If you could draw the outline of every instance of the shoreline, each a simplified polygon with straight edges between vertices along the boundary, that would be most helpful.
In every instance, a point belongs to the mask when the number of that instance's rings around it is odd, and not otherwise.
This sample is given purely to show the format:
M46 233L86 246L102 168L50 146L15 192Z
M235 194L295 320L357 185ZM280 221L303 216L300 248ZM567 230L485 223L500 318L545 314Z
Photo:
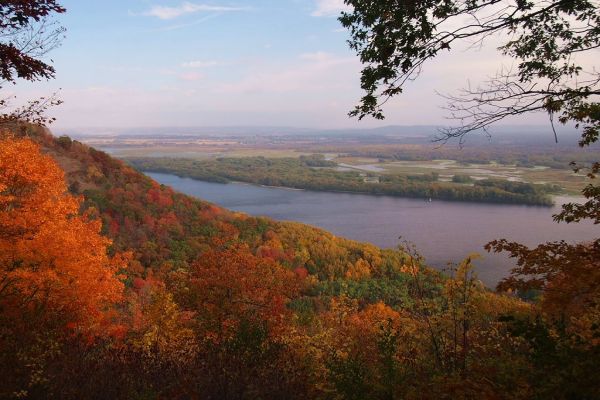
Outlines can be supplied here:
M541 204L532 204L517 202L476 201L462 200L457 200L438 198L402 196L398 195L372 193L368 192L333 190L323 190L299 188L281 186L265 185L249 182L239 181L217 182L199 179L189 176L183 176L172 172L156 171L149 171L140 171L143 173L158 173L176 176L180 178L185 178L201 182L217 184L238 184L264 188L269 189L276 189L292 191L302 191L318 193L334 193L380 197L400 198L418 200L422 200L427 203L436 202L443 202L473 204L500 205L527 206L528 207L551 208L574 200L561 201L557 202L556 198L578 198L570 195L556 195L548 194L553 203L549 205ZM584 199L582 196L580 199Z

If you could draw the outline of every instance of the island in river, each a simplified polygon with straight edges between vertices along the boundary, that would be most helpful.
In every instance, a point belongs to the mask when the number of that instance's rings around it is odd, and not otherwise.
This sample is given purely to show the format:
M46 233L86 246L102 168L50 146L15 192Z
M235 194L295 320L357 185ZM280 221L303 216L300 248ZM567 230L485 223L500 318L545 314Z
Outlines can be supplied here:
M493 178L478 180L473 179L468 175L454 175L450 181L442 181L438 172L411 175L382 173L376 166L360 169L326 159L322 154L296 157L274 158L256 157L207 159L203 160L184 158L152 157L127 159L133 166L142 171L164 173L215 183L243 182L259 185L303 189L315 191L340 192L401 197L473 202L517 204L548 206L553 204L550 194L558 192L561 188L550 184L536 184Z

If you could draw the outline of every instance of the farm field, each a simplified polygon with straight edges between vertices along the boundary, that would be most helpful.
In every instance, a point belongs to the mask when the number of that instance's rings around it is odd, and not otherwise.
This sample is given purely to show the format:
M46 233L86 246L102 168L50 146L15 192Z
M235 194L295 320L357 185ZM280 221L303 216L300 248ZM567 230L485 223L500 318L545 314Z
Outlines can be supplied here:
M434 172L439 174L439 181L445 181L450 182L455 175L469 175L473 180L496 179L503 179L514 182L523 182L535 184L552 184L560 186L566 194L574 195L579 193L587 181L584 174L576 174L568 169L557 169L545 166L521 167L514 165L505 165L494 162L487 164L474 164L462 163L455 160L406 161L382 162L376 159L349 157L340 156L332 159L344 168L365 171L363 172L399 175L424 175Z
M584 175L574 173L569 167L569 161L580 161L581 151L575 147L541 147L530 156L527 148L518 146L484 146L479 144L460 150L451 145L441 148L425 143L417 144L400 142L392 138L385 144L386 139L379 137L293 137L287 136L225 137L161 136L128 138L96 136L82 139L86 144L94 146L119 158L175 158L201 160L215 160L221 158L242 158L263 157L269 159L296 158L317 154L337 164L336 171L355 171L372 177L385 176L413 176L436 174L438 182L451 182L455 176L468 177L473 181L496 179L542 185L548 184L560 186L561 194L578 195L587 182ZM583 163L589 158L589 153L583 153Z

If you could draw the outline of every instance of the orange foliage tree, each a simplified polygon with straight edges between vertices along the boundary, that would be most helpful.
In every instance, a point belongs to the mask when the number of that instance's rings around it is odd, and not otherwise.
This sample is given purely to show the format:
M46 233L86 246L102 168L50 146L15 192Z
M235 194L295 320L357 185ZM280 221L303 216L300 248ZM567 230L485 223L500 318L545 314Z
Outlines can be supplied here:
M0 308L3 314L18 313L25 309L42 307L46 312L55 311L68 318L69 327L87 331L97 326L108 306L120 299L123 287L116 274L118 266L125 261L120 257L109 257L108 251L110 240L100 235L101 223L79 215L80 200L68 194L62 171L50 157L41 153L38 145L27 139L9 139L0 141Z
M286 393L302 390L289 388L308 384L300 379L293 363L288 341L293 327L293 312L286 306L299 292L299 279L293 271L282 266L272 259L255 256L246 244L228 244L223 240L216 240L212 247L206 251L183 277L178 285L176 297L183 306L194 313L194 328L199 342L198 369L197 375L205 378L196 380L199 392L211 398L211 393L217 398L261 398L280 395L291 399Z
M0 375L6 378L0 384L0 396L27 396L42 388L47 381L49 363L61 354L61 342L80 336L88 340L109 331L113 326L109 321L112 305L121 299L123 286L117 275L117 268L126 261L124 257L107 255L111 241L100 235L100 223L79 214L80 200L68 194L62 170L49 156L42 154L38 145L27 139L16 139L5 133L0 142Z
M262 258L254 255L246 245L235 245L227 249L209 249L192 268L191 281L193 296L190 297L194 309L199 310L198 318L212 342L217 343L231 339L236 333L242 323L265 326L271 336L279 331L291 315L285 304L297 293L298 288L296 274L268 258Z

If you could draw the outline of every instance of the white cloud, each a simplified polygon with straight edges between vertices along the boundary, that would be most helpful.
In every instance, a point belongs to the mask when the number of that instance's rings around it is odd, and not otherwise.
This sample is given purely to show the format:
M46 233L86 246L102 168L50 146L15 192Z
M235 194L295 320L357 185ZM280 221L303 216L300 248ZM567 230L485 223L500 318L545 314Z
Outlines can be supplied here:
M187 2L183 2L178 6L173 7L156 5L151 7L148 11L144 12L143 15L155 17L164 20L170 20L184 15L202 12L217 12L240 11L245 9L240 7L217 6Z
M192 69L198 69L211 67L219 65L219 62L212 60L195 60L193 61L185 62L181 64L182 69L183 68Z
M345 4L343 0L316 0L316 8L311 14L312 16L317 17L325 17L338 16L343 11L348 12L352 10L351 6Z
M214 13L205 16L189 23L185 23L172 25L159 28L151 31L152 32L160 32L171 31L198 25L204 22L217 17L221 14L218 13Z

